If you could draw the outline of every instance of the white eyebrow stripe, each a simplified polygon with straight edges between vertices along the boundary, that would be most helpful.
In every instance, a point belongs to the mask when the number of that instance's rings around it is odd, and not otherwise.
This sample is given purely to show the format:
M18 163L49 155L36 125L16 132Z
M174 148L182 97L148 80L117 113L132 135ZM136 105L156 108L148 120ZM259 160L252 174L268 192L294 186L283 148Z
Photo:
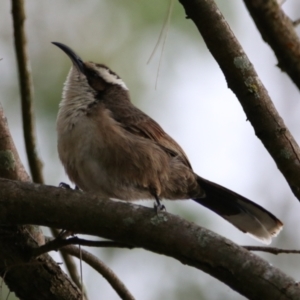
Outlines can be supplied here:
M126 85L122 79L117 77L117 75L113 74L112 74L105 68L102 67L97 69L97 72L98 70L100 76L108 83L116 84L121 86L122 87L126 90L128 90L127 86Z

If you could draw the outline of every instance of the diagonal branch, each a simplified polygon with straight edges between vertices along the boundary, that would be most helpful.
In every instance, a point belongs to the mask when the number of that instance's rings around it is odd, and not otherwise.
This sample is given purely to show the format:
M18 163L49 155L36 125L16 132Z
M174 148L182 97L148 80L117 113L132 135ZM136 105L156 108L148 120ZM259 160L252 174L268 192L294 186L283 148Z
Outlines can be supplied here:
M21 162L17 151L14 143L11 137L8 125L1 103L0 104L0 177L16 180L26 181L29 182L30 178Z
M287 181L295 196L300 200L300 150L295 140L279 115L269 96L267 91L260 80L255 70L219 9L217 7L213 0L198 1L190 0L180 0L185 9L187 16L193 20L212 54L218 63L224 74L230 89L234 92L243 108L247 117L254 129L256 135L261 141L274 160L277 166Z
M85 299L88 299L86 292L85 293L86 289L82 286L80 279L80 278L76 264L72 256L69 255L65 252L60 251L60 253L61 255L66 268L70 276L73 281L81 291L83 291ZM50 230L53 236L56 237L59 235L59 230L55 228L50 228ZM39 248L45 249L42 247L48 247L45 245L43 245L36 249L41 249ZM46 253L48 252L52 250L49 250L49 251L45 251L42 253Z
M270 247L252 246L244 246L242 247L250 251L258 251L270 253L275 255L282 254L300 254L300 250L281 249L280 248Z
M0 221L0 276L5 276L4 280L12 291L16 292L16 295L25 300L46 299L71 299L81 299L81 293L73 284L52 259L49 255L43 255L38 258L29 260L30 256L30 248L35 247L44 243L44 237L38 226L26 225L28 226L16 226L8 225L4 226ZM29 182L30 178L21 162L11 136L1 104L0 107L0 177ZM51 295L44 294L50 289Z
M126 287L123 282L119 279L113 271L109 268L100 260L95 256L90 253L89 252L74 246L68 245L70 246L65 246L62 250L62 252L65 252L78 258L82 257L82 260L88 264L105 278L120 297L121 299L128 300L133 300L135 299L128 289ZM80 256L80 252L81 250L81 255Z
M112 247L123 248L132 249L133 247L127 244L111 241L94 241L83 239L76 237L71 237L73 238L63 239L58 238L54 239L46 238L47 242L47 243L37 248L33 248L32 254L34 257L38 257L42 254L52 251L56 251L61 248L70 245L77 245L93 247Z
M300 90L300 41L295 29L295 25L280 7L276 0L243 0L265 42L268 43L273 50L278 60L278 66L282 71L286 72L298 88Z
M293 279L257 256L210 231L168 213L157 214L151 209L128 203L114 201L107 199L102 199L87 193L47 186L0 179L0 223L23 224L36 224L61 228L74 232L99 236L108 239L128 244L172 257L183 263L199 269L213 276L223 282L249 299L300 299L300 286L296 285Z

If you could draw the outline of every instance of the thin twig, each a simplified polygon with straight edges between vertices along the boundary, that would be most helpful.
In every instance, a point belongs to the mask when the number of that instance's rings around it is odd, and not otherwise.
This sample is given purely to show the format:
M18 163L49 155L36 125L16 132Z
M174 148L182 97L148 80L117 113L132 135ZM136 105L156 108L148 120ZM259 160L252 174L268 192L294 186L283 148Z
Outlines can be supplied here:
M254 246L244 246L242 247L250 251L256 251L267 252L276 255L285 253L286 254L300 254L300 250L295 250L283 249L272 247Z
M153 50L152 51L149 58L147 62L147 64L149 64L153 57L163 37L163 42L159 60L159 64L158 66L155 84L155 90L157 87L158 79L160 68L162 62L162 58L165 45L169 28L171 17L173 10L174 0L170 0L166 18L164 20L159 36Z
M26 38L24 26L26 15L25 16L24 1L22 0L12 0L12 10L14 33L15 48L19 75L19 80L21 97L22 109L23 131L27 155L31 173L34 182L39 183L43 183L42 166L41 160L39 158L36 149L33 108L32 101L33 103L33 88L29 62L26 45Z
M160 55L158 69L157 68L157 73L155 85L155 89L157 89L158 80L161 64L162 66L162 59L165 46L168 34L169 27L173 10L174 0L170 0L169 9L167 19L166 27L163 39L163 41Z
M168 31L168 28L172 12L173 8L174 0L170 0L166 16L164 19L164 21L162 27L160 31L159 36L155 45L150 55L148 61L147 59L147 64L149 64L154 56L161 41L165 31Z
M82 285L78 271L77 266L72 256L71 257L68 253L61 251L60 252L60 253L64 262L64 264L72 280L82 292L82 294L86 300L88 298L85 287ZM55 228L50 228L51 232L54 237L56 237L59 235L59 231ZM45 239L46 243L56 239L45 237ZM44 253L51 251L50 249L49 251L45 251ZM43 254L41 253L37 255L36 256ZM46 245L44 245L40 247L44 247ZM55 250L59 250L57 249L52 249Z
M83 278L82 263L82 250L80 244L79 247L79 251L80 255L79 253L80 269L80 280L81 286L82 300L83 300L84 291L82 290L84 290L83 287Z
M83 239L77 237L73 237L68 239L62 239L58 238L54 239L48 237L44 237L47 243L44 245L34 249L32 253L34 257L40 256L42 254L52 251L56 251L61 248L70 245L77 245L93 247L109 247L126 248L131 249L134 247L133 246L123 243L111 241L94 241Z
M23 131L28 160L33 181L37 183L44 183L42 171L42 163L38 156L36 149L36 142L34 124L33 101L33 88L29 62L26 45L26 37L24 25L26 18L24 4L24 0L12 0L12 11L14 31L15 47L17 61L19 73L20 90L21 96L22 109ZM78 287L81 288L80 282L78 280L78 273L75 262L70 256L61 254L70 275L73 280Z
M126 287L123 282L119 279L115 273L100 260L95 256L88 252L88 251L81 249L81 253L82 259L85 262L102 275L109 283L120 297L125 300L133 300L135 299L128 289ZM63 248L62 251L66 252L78 258L80 257L80 252L78 247L71 245L70 245Z

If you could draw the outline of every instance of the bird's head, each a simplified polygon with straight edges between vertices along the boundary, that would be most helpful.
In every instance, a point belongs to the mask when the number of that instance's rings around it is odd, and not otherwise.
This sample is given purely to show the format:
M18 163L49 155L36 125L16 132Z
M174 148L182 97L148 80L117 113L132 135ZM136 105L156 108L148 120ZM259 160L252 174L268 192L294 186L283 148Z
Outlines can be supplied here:
M71 60L73 64L65 84L63 99L74 102L81 101L85 99L95 100L95 98L100 99L112 99L111 95L120 95L120 98L127 98L128 94L128 88L120 77L106 66L105 65L92 62L85 62L69 47L61 43L53 42L54 46L55 45L65 52Z

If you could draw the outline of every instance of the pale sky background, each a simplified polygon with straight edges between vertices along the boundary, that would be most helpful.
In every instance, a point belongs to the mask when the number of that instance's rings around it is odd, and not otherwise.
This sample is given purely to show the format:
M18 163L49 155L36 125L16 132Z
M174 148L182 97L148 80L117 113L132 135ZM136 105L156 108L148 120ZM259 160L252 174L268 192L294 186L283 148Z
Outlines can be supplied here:
M185 150L196 172L203 177L223 185L247 197L268 209L286 224L281 234L273 241L272 246L283 248L300 249L299 231L300 225L300 205L263 145L256 137L252 128L235 96L227 87L223 74L204 44L202 39L192 21L186 20L182 6L176 0L159 73L157 89L155 87L160 51L158 51L150 64L146 63L156 42L167 11L168 1L99 0L75 1L68 0L36 1L27 0L27 22L28 48L34 80L37 138L39 154L44 162L45 183L52 185L68 181L57 155L55 121L63 83L71 65L69 59L49 42L57 41L67 44L86 60L105 63L122 77L131 91L132 101L157 121ZM210 300L225 299L245 299L220 282L200 271L181 264L176 260L142 250L106 249L92 249L93 253L113 269L137 299L149 300L160 299ZM300 101L299 92L289 78L276 67L276 58L268 45L264 43L242 1L237 0L217 2L269 93L277 109L297 141L300 141ZM2 1L0 13L0 63L0 101L3 106L17 147L23 162L28 170L22 133L19 94L13 41L10 1ZM192 201L165 202L168 211L216 232L240 244L261 245L237 230L224 220ZM84 279L90 300L103 299L120 299L105 280L84 264ZM257 253L299 281L300 275L300 262L297 256L289 255L275 256ZM300 1L289 0L282 7L292 19L300 18ZM141 202L138 204L152 206L153 202ZM55 254L55 258L59 263L62 259Z

